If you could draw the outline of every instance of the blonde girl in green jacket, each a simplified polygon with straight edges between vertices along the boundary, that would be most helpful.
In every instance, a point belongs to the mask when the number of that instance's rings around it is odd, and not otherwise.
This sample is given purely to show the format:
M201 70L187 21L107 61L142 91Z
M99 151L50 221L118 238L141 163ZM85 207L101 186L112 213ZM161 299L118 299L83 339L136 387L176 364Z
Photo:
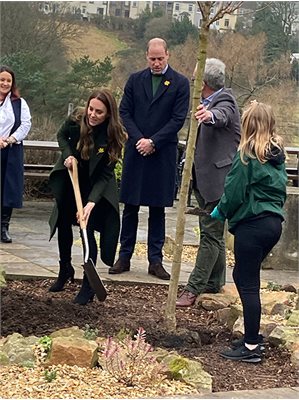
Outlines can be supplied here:
M285 169L285 153L282 140L275 132L275 118L271 106L254 100L244 112L242 118L242 130L240 146L225 182L224 194L211 214L212 218L223 220L228 219L229 229L235 236L234 242L235 264L233 272L233 278L240 296L243 308L244 322L244 338L232 342L231 349L222 351L220 355L227 359L256 363L262 360L263 337L259 334L261 313L260 290L260 275L261 263L281 237L283 214L283 208L286 198L287 175Z

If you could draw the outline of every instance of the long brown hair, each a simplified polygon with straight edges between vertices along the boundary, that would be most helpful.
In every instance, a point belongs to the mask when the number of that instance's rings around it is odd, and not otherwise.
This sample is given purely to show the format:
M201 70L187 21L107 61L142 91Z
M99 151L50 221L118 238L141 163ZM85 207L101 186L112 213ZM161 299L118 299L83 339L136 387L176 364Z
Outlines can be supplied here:
M100 89L94 91L90 96L84 109L78 110L75 116L75 120L80 121L80 139L76 148L80 151L82 159L89 159L91 152L94 148L93 135L90 134L93 128L88 123L87 112L91 100L95 98L103 102L107 109L108 115L107 117L108 121L107 134L108 132L108 151L110 162L117 162L121 157L122 149L127 137L120 120L118 109L115 99L111 92L107 89Z
M268 160L267 156L273 152L273 148L284 151L282 138L275 133L275 118L273 110L271 106L267 104L258 102L255 100L250 103L250 105L244 110L241 121L242 130L241 139L239 147L241 161L245 164L247 164L246 157L254 159L256 158L262 164Z
M0 73L3 72L8 72L12 77L11 97L11 100L14 100L20 98L20 94L18 89L16 85L16 82L15 75L12 69L7 66L3 65L1 65L0 68Z

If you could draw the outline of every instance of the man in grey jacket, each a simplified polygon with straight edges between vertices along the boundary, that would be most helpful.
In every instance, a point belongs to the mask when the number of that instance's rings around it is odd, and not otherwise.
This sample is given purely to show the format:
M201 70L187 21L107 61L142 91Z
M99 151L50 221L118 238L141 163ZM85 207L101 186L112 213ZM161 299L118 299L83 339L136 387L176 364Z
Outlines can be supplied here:
M225 283L226 261L224 235L224 223L211 218L209 215L217 204L223 192L225 178L230 168L240 140L240 116L237 104L231 90L224 87L225 79L225 64L218 59L212 58L206 60L203 82L202 95L202 101L194 115L199 122L193 170L193 181L194 193L199 205L200 209L206 211L206 215L199 217L200 239L200 246L197 254L196 263L185 288L178 298L176 305L180 307L187 307L193 305L197 296L202 293L217 293Z

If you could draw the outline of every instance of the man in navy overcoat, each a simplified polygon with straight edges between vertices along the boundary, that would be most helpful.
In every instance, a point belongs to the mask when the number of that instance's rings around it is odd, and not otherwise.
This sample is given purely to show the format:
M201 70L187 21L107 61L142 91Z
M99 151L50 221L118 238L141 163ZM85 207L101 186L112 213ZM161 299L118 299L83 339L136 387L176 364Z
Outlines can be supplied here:
M173 70L168 64L169 53L166 42L160 38L154 38L149 41L146 54L148 68L131 75L125 87L123 96L120 106L120 114L128 134L128 139L125 150L120 195L120 201L124 203L120 240L121 246L118 260L109 270L109 274L117 274L130 270L130 260L134 251L136 241L138 222L138 214L140 206L149 206L148 233L148 256L149 266L148 273L161 279L170 280L170 275L165 270L162 264L162 249L165 239L165 207L171 207L173 204L175 184L178 132L183 126L189 106L189 83L187 78Z

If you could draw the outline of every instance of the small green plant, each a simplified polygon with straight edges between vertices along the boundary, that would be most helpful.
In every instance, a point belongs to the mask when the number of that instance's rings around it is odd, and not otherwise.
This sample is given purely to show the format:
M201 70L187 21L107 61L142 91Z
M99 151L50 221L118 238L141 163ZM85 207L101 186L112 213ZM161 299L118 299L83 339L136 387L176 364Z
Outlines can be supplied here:
M84 330L84 338L88 340L95 340L97 337L99 332L97 328L93 328L88 324L86 324Z
M128 329L124 328L121 328L119 332L116 334L116 338L118 341L122 341L124 340L128 337L133 337L133 332Z
M57 375L57 371L53 369L54 370L45 370L44 372L44 376L47 382L49 382L49 383L56 379Z
M52 343L52 338L48 336L44 336L40 338L38 342L44 349L47 353L49 353L51 349Z
M282 285L278 284L275 282L270 281L270 283L269 281L266 288L269 290L274 291L280 291L282 289Z
M35 346L35 352L36 362L38 365L44 363L47 358L48 357L51 350L52 344L52 338L48 336L44 336L40 338L38 342Z
M155 358L150 356L149 353L153 351L152 346L145 341L146 337L144 328L139 328L133 339L129 336L127 336L122 340L115 341L110 336L107 340L103 353L106 369L110 375L114 376L118 381L130 386L134 386L137 384L141 384L146 381L154 383L163 379L162 373L164 368Z
M26 360L22 362L22 366L25 368L29 368L31 369L35 367L35 365L34 361L30 360Z

